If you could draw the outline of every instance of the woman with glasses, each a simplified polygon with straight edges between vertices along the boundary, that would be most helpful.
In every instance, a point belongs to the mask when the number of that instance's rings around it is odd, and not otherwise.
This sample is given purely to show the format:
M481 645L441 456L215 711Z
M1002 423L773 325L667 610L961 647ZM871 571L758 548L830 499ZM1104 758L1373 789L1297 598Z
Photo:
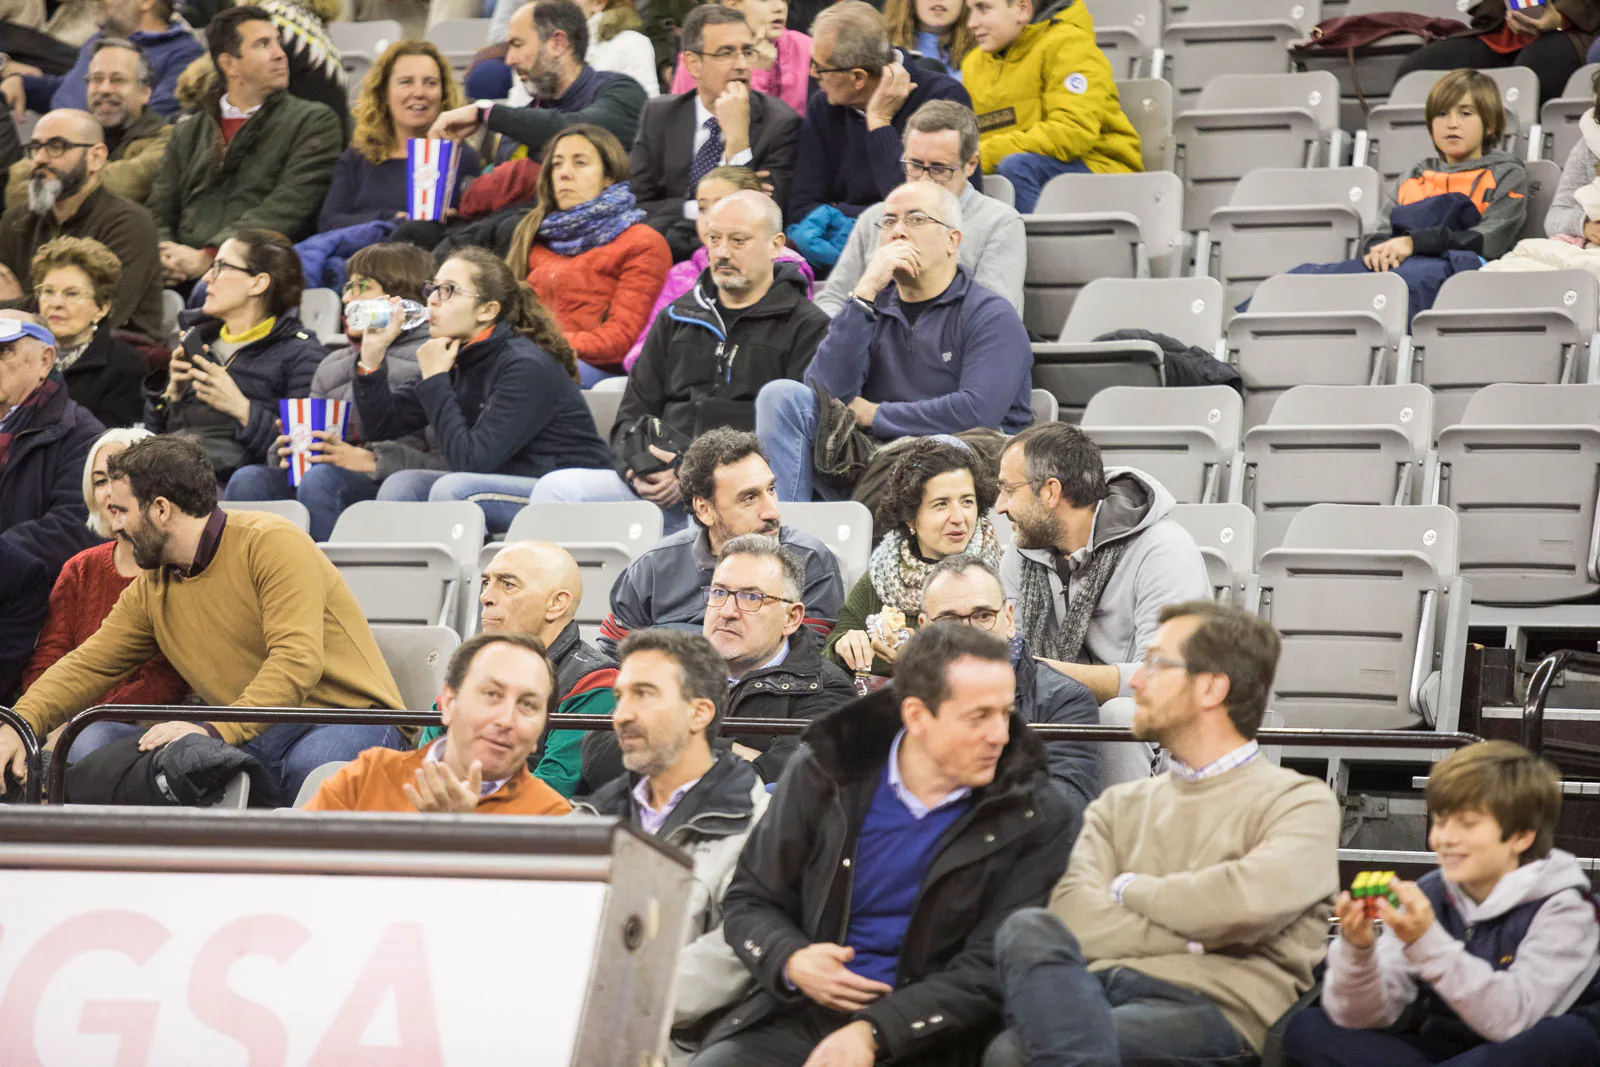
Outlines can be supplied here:
M805 115L810 84L809 73L813 39L805 33L787 28L788 0L719 0L723 5L741 13L751 28L756 48L749 84L750 89L777 97L801 115ZM681 53L670 90L674 94L691 91L697 87Z
M546 145L538 180L538 203L514 231L508 261L514 271L525 274L534 293L552 315L579 360L578 375L584 388L624 372L624 358L649 319L650 311L665 282L673 258L665 239L645 222L628 183L630 168L628 153L612 133L595 125L572 126Z
M298 309L305 284L299 259L287 237L270 230L244 229L223 243L203 278L207 285L202 318L185 332L184 344L173 351L165 388L158 390L148 385L144 424L157 433L179 433L195 439L205 450L221 481L243 466L264 457L278 435L278 400L309 396L313 375L328 352L315 335L300 321Z
M142 383L148 371L144 355L132 346L113 337L108 319L122 279L122 264L108 248L94 239L61 236L41 246L29 267L41 321L56 336L56 369L61 375L73 400L89 410L106 427L129 427L142 417L144 404Z
M997 568L1001 550L993 527L987 517L999 493L991 463L954 437L920 438L903 451L890 470L878 506L878 524L890 529L873 553L868 570L848 596L825 649L834 660L858 674L889 675L906 631L913 630L922 607L922 587L932 567L946 557L969 551Z
M452 473L430 470L402 470L388 477L378 489L378 500L474 501L483 508L490 531L503 533L541 475L567 467L609 467L612 459L578 388L575 356L529 287L518 281L506 263L484 248L466 247L449 255L426 288L430 337L417 351L420 380L390 392L386 356L401 333L400 302L392 299L393 320L381 330L368 330L362 339L354 389L355 410L364 433L373 441L387 441L424 431Z

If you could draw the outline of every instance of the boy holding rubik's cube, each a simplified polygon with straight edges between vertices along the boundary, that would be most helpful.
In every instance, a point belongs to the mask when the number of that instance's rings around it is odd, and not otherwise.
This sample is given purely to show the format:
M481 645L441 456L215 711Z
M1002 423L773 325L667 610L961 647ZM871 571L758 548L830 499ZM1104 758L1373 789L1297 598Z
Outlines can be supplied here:
M1378 917L1378 901L1386 898L1395 909L1401 908L1401 899L1391 886L1396 874L1392 871L1363 871L1358 874L1351 885L1350 894L1353 899L1361 902L1367 919L1373 919Z

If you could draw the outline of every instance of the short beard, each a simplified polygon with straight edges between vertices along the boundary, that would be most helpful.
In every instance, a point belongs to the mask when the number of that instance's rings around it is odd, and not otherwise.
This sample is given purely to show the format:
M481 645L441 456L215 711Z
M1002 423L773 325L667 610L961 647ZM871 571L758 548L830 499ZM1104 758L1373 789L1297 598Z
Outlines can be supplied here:
M164 552L168 542L168 536L163 534L147 539L144 535L149 527L145 527L138 536L125 531L122 535L132 550L136 566L143 570L158 570L162 565Z
M1018 514L1011 516L1014 532L1014 537L1018 547L1026 549L1053 549L1059 544L1062 533L1062 523L1059 516L1040 507L1038 514L1022 515Z
M713 265L713 279L715 286L720 292L736 297L743 297L754 287L750 278L741 272L732 276L724 276L716 273L716 265Z
M623 764L628 771L649 778L663 774L675 764L689 744L689 734L685 731L668 740L661 746L653 747L634 753L623 752Z
M542 48L530 70L522 76L525 85L535 98L545 101L554 101L559 95L560 71L555 62L547 59Z
M106 130L120 129L127 124L128 116L128 110L126 106L120 103L111 106L109 114L103 119L101 113L102 109L91 102L90 111Z

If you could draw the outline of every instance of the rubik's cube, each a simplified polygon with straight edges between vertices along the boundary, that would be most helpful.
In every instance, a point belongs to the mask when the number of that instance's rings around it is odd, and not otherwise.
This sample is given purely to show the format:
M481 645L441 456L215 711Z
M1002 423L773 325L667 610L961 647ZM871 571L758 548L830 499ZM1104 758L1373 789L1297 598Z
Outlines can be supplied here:
M1377 914L1377 903L1380 898L1387 898L1396 909L1400 906L1400 899L1390 885L1396 876L1394 871L1363 871L1356 875L1350 890L1352 898L1361 902L1368 918L1375 918Z

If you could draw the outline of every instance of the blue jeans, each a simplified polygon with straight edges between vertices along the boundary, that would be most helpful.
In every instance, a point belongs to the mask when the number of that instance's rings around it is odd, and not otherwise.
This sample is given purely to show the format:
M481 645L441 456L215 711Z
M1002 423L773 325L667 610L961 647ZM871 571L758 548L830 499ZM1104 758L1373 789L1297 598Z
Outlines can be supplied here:
M756 431L775 477L780 501L810 502L815 494L828 501L844 498L828 486L817 484L814 478L813 452L818 420L815 395L810 385L787 379L773 380L761 388L756 399Z
M398 728L387 726L285 724L272 727L239 747L259 760L278 784L280 805L292 805L309 773L323 763L354 760L362 751L377 747L405 750L408 746ZM127 736L144 733L150 727L138 724L102 722L87 727L74 742L68 756L69 763L75 762L96 749Z
M601 381L622 376L611 372L606 372L598 369L581 359L577 359L577 369L581 388L586 389L590 388Z
M387 501L424 501L439 502L468 501L478 504L485 514L486 527L490 533L504 534L517 511L528 503L539 479L506 475L418 470L404 470L389 476L378 490L377 499Z
M1065 161L1035 153L1015 153L1001 160L995 172L1008 179L1015 189L1015 209L1022 214L1031 214L1034 210L1042 189L1049 180L1062 174L1073 173L1087 174L1091 172L1085 163L1078 160Z
M1198 993L1124 967L1091 973L1076 940L1060 920L1043 908L1027 908L1013 914L1000 926L995 943L996 964L1004 995L1006 1031L991 1044L984 1057L984 1067L1119 1067L1123 1065L1245 1065L1259 1063L1257 1054L1212 1001Z
M1311 1007L1293 1017L1285 1034L1285 1052L1303 1067L1427 1067L1441 1063L1456 1067L1518 1067L1525 1064L1541 1067L1590 1067L1600 1060L1600 1039L1591 1025L1576 1016L1567 1015L1545 1018L1521 1034L1499 1043L1484 1042L1469 1049L1431 1047L1419 1037L1336 1026L1320 1007Z
M240 468L229 480L224 496L229 502L296 499L307 508L310 516L310 534L315 542L327 541L340 514L353 503L373 499L379 494L379 484L367 475L324 463L311 466L297 489L290 489L286 470L265 465L253 465Z
M612 470L571 468L553 472L539 479L530 499L532 503L632 502L640 499L631 486ZM670 509L662 508L664 533L669 535L682 529L688 520L684 502Z

